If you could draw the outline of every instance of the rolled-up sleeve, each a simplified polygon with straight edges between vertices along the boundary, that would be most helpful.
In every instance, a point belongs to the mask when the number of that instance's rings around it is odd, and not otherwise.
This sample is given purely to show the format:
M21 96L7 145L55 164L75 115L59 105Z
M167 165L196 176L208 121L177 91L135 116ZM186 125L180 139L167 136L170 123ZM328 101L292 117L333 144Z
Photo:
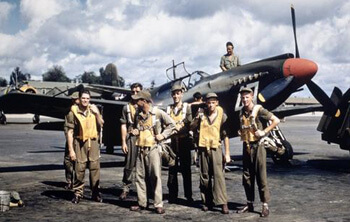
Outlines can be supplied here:
M64 128L68 130L67 131L70 129L74 129L75 126L74 121L74 115L72 111L71 111L67 114L69 115L66 115L65 119L65 123Z
M164 138L169 138L167 137L171 136L173 130L175 130L175 123L173 119L167 114L162 110L159 109L158 112L158 114L162 121L162 123L165 127L161 134L162 134Z
M120 123L123 124L127 124L127 105L125 105L122 110L122 114L120 119Z
M227 127L228 129L227 122L227 118L228 118L226 114L224 112L221 124L220 132L220 136L222 140L223 139L226 137L227 137Z

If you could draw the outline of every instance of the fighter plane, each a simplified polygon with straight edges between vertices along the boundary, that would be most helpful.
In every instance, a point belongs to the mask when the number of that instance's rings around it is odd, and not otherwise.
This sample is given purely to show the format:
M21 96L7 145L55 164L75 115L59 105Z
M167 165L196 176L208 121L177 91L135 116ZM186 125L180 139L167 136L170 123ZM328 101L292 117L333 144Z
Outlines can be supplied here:
M317 64L310 60L300 58L296 35L295 12L293 6L291 10L292 16L296 55L288 53L264 59L243 65L224 72L210 75L201 71L196 71L189 74L186 70L185 75L177 76L175 70L182 63L172 66L173 75L168 82L150 90L155 105L164 108L172 102L170 94L170 90L173 84L181 84L185 87L184 101L191 102L193 94L198 91L205 95L209 92L215 92L219 95L220 104L228 115L229 137L236 137L239 127L239 120L238 116L241 105L239 92L242 87L249 87L253 89L256 103L260 104L280 117L288 116L313 111L325 111L320 129L324 134L324 138L331 142L346 144L340 146L346 149L350 149L349 122L349 106L348 102L350 95L349 89L343 97L339 89L330 98L311 80L318 70ZM58 96L32 95L16 92L0 97L0 111L3 107L2 104L6 104L7 109L20 110L24 113L36 113L61 119L69 111L70 101L69 97ZM122 108L131 97L127 96L119 100L92 100L92 103L99 104L104 107L104 114L105 124L103 132L103 141L106 146L107 152L113 152L113 145L120 145L120 126L119 119ZM305 84L321 105L302 107L281 107L284 101L293 93L300 90ZM274 161L284 161L293 158L293 149L278 127L269 135L275 142L284 148L286 152L281 156L273 154ZM105 90L111 90L129 95L130 91L123 88L93 86L92 89ZM339 122L343 122L341 130L343 137L341 141L329 130L338 126Z

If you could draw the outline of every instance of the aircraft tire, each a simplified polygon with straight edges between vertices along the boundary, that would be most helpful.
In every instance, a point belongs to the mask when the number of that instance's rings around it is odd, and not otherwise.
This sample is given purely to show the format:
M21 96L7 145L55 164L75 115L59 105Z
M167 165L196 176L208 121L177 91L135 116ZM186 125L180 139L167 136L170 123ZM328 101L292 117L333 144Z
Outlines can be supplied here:
M289 160L293 159L294 152L293 151L292 145L286 140L281 140L282 144L285 149L285 153L281 156L280 156L277 154L272 155L272 159L275 164L288 164L289 162Z

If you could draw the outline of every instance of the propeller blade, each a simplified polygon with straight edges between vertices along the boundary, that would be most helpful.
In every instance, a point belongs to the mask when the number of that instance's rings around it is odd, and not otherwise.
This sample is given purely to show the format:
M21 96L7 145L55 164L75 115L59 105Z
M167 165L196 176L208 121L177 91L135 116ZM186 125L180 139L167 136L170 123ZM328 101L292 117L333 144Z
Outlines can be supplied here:
M271 83L267 86L259 93L258 97L261 102L265 102L279 94L282 91L287 88L289 84L293 81L294 77L293 76L289 76L286 78L281 78Z
M349 101L350 97L350 87L343 95L343 99L345 99L345 101Z
M334 103L327 95L315 82L311 81L308 84L307 82L307 86L312 94L320 103L324 108L326 113L333 115L336 111L336 106Z
M291 13L292 17L293 29L294 34L295 46L296 54L296 58L300 58L298 47L297 39L296 34L296 23L295 14L295 10L293 5L291 5Z

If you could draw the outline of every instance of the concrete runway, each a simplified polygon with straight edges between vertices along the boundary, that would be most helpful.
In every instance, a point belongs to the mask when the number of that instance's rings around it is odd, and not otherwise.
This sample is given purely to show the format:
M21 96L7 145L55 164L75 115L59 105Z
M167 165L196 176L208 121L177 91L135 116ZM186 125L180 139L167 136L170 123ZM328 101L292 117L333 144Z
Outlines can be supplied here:
M193 206L186 206L181 186L179 197L183 200L176 204L165 203L166 214L158 215L151 211L131 212L128 207L136 203L136 195L133 191L127 200L122 202L117 198L121 191L123 163L124 158L118 149L114 155L108 155L102 149L101 170L101 191L104 199L104 203L96 203L89 200L90 193L87 187L84 201L77 205L71 204L72 192L63 189L65 183L63 166L62 166L64 151L64 136L62 132L32 130L35 125L30 123L32 116L14 116L8 115L8 125L0 125L0 190L14 190L19 192L26 205L24 208L12 208L6 212L0 212L0 221L166 221L181 221L185 220L202 221L330 221L350 221L350 159L349 152L342 150L336 145L329 145L320 139L320 133L316 131L319 117L309 115L287 118L286 122L280 124L282 131L293 146L295 155L289 166L282 166L274 165L271 159L268 159L268 181L271 192L270 213L269 218L260 218L261 205L256 191L255 209L257 212L240 215L234 212L246 202L241 179L241 144L238 139L230 139L234 164L239 169L226 173L226 181L230 212L230 215L222 215L219 210L208 212L202 212L200 208L199 183L198 169L193 165L192 170L193 189L195 202ZM166 185L167 177L167 170L162 171L163 192L166 200L168 192ZM183 184L180 175L178 184ZM42 119L42 121L53 121L50 119Z

